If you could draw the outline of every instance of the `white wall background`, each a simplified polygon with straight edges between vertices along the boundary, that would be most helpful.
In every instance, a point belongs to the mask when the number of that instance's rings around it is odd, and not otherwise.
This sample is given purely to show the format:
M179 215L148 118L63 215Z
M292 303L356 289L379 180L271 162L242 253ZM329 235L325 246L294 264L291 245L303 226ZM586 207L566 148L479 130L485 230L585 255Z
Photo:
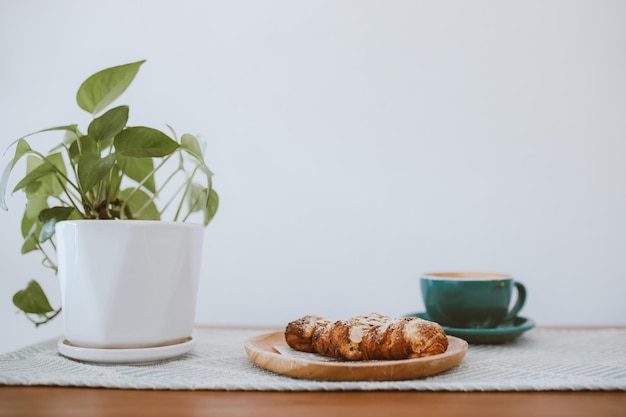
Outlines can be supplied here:
M397 315L422 309L418 281L419 272L439 270L484 270L508 272L527 284L530 295L523 314L541 324L626 324L626 163L626 1L258 1L0 0L0 146L2 150L23 134L47 127L77 122L84 128L90 119L74 104L75 92L86 76L106 67L147 58L134 83L119 102L131 105L131 123L200 134L208 141L208 162L216 174L215 185L221 196L221 209L207 231L197 319L199 323L283 324L304 314L316 313L335 318L374 311ZM13 196L8 213L0 213L0 353L63 333L61 320L37 330L11 305L12 294L34 277L47 289L56 306L59 300L56 278L38 264L38 257L19 255L22 196ZM58 134L43 135L38 143L57 140Z

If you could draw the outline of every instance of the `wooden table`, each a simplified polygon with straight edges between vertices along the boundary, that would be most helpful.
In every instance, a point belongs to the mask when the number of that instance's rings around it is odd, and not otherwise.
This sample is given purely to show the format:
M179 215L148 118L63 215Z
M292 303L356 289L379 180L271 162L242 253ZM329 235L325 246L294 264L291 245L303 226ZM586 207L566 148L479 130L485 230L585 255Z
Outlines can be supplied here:
M626 392L493 392L487 393L411 392L251 392L195 391L145 391L79 388L35 387L0 387L0 417L40 416L61 417L118 416L122 417L201 416L256 416L291 417L372 416L391 417L420 415L437 417L454 416L540 417L545 416L626 416Z

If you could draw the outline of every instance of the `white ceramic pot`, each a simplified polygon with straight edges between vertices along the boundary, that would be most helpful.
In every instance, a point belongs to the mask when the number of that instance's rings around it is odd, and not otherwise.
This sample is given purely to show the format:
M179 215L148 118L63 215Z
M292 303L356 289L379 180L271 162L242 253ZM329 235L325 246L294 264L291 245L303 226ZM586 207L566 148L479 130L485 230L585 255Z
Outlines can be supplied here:
M136 348L173 345L191 337L194 323L198 280L200 272L204 231L202 225L156 221L124 220L68 220L56 224L57 253L66 341L75 346L99 348Z

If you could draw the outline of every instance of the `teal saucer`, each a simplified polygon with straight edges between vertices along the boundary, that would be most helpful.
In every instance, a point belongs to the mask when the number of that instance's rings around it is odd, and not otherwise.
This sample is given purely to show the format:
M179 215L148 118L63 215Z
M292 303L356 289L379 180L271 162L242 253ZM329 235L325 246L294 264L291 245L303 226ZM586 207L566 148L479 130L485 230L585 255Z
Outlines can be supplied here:
M536 326L533 320L518 316L511 321L505 322L494 328L483 329L465 328L454 328L442 326L446 334L461 338L472 344L498 344L512 341L527 331ZM431 321L433 321L426 312L406 314L406 317L416 317Z

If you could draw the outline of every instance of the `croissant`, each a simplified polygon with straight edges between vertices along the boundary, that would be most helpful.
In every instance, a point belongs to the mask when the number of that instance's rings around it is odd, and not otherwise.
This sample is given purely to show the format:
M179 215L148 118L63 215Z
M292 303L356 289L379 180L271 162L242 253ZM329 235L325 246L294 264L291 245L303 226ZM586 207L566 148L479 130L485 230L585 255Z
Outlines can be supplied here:
M408 318L392 318L376 313L357 316L345 320L333 321L314 315L308 315L288 323L285 330L285 340L290 347L300 351L317 353L325 356L353 361L364 360L392 360L424 357L443 353L447 350L448 344L447 336L439 324L414 317Z

